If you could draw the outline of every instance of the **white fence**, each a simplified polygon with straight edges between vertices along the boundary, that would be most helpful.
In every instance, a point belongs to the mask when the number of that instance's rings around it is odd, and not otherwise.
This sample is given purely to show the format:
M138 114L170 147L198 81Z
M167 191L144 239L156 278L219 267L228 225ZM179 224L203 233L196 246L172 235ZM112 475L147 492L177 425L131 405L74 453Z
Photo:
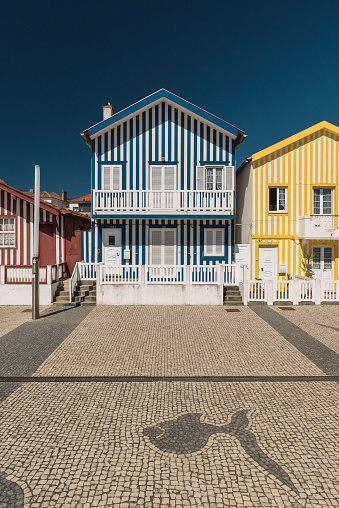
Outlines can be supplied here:
M276 293L277 294L273 295L275 301L291 301L292 281L287 280L289 281L278 281L276 284Z
M146 266L146 284L186 284L186 273L185 266L180 265L176 266Z
M338 285L338 281L334 281L332 282L325 282L323 283L322 294L322 301L338 301L339 299L338 289L339 289Z
M101 284L140 284L140 267L135 265L129 265L113 267L109 267L100 265L100 280Z
M97 275L97 268L98 264L94 263L84 262L83 261L78 263L79 271L79 275L81 280L92 280L96 279Z
M32 284L32 266L27 265L25 266L13 266L2 266L3 275L0 274L0 284ZM39 267L39 284L51 284L67 277L67 270L66 263L60 263L62 264L43 266Z
M234 191L190 191L170 190L164 191L150 190L128 191L108 191L98 190L93 192L94 203L93 204L93 212L100 212L110 213L123 212L145 212L149 211L182 212L190 211L195 212L230 212L234 210Z
M79 281L81 280L80 275L79 263L78 261L75 265L72 275L70 279L69 286L69 300L71 304L72 302L73 294L76 286Z
M250 282L249 280L248 296L248 300L251 301L266 301L267 296L266 289L266 283L265 281L261 281L251 280Z
M190 280L192 284L220 284L220 275L221 265L199 265L197 266L190 266Z

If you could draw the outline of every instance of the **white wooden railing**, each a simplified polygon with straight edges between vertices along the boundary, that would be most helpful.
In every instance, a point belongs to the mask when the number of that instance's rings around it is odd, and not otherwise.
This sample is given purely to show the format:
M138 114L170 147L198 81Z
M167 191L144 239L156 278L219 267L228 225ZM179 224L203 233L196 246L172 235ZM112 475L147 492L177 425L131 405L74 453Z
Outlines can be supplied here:
M292 281L278 281L276 284L276 293L273 297L275 301L291 301L292 299Z
M222 265L200 265L196 266L191 266L190 269L191 275L190 280L192 284L219 284L220 280L220 273Z
M314 280L299 280L299 299L301 302L306 301L314 301Z
M267 296L266 293L266 282L264 281L251 280L250 282L249 280L248 295L248 300L251 301L266 301Z
M32 283L32 266L5 266L5 284L28 284ZM47 283L47 267L39 267L39 283Z
M145 280L146 284L167 284L165 283L174 284L186 284L186 273L185 266L181 265L175 266L146 266L146 276Z
M70 279L69 286L69 293L70 303L72 303L73 294L76 286L77 284L81 279L80 276L79 263L78 261L75 265L72 275Z
M140 267L137 265L129 265L109 267L100 265L100 280L102 284L140 284Z
M232 212L234 209L234 191L192 191L174 190L162 191L150 190L128 191L113 191L93 190L93 212L98 213L102 212L109 213L123 212L127 213L160 211L169 212L185 212L189 211L198 213L213 212Z
M322 301L335 301L339 300L339 296L338 291L339 287L338 286L338 281L334 281L328 282L323 281L322 284Z
M222 265L224 270L224 274L223 281L225 285L237 285L238 283L238 269L239 269L238 265L234 264L224 264L226 265Z
M97 275L97 263L92 263L82 261L78 263L79 271L80 271L79 275L81 280L92 280L96 279Z

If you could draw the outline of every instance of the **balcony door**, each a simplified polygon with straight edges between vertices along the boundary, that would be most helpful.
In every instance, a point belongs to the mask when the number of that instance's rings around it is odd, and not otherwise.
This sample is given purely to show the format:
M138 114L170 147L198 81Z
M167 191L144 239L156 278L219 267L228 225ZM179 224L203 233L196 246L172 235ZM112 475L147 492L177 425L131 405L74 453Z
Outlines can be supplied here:
M114 267L122 265L121 246L121 228L108 228L103 230L103 258L105 266Z
M319 280L334 281L333 264L333 247L323 246L318 247L313 247L312 251L314 256L312 263L312 270L314 278Z
M158 165L155 166L151 166L151 198L150 203L154 209L169 210L177 207L177 193L173 192L177 189L177 171L176 166Z

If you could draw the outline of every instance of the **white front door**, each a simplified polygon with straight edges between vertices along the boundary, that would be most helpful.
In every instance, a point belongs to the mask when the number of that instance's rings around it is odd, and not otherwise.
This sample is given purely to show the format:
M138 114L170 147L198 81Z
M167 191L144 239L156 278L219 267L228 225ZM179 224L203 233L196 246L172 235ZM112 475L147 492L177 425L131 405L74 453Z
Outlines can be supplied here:
M276 280L277 274L277 247L259 246L259 279L266 280Z
M314 256L312 262L312 270L314 278L319 280L334 281L333 268L333 247L320 246L318 247L313 247L312 251Z
M109 228L103 230L103 248L104 250L103 255L103 259L106 266L119 266L122 264L121 249L121 229L117 228Z

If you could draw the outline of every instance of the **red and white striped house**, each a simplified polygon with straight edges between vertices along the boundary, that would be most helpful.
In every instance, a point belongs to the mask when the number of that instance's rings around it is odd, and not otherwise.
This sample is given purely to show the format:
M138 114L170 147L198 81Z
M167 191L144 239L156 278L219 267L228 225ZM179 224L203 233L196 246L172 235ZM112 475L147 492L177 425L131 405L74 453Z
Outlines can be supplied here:
M34 196L18 190L0 180L0 304L31 304L31 278L33 243ZM72 272L76 262L81 260L81 231L90 229L90 218L71 210L58 207L41 200L40 205L39 249L40 261L40 281L41 285L40 298L40 304L49 304L52 300L59 280L65 277Z

